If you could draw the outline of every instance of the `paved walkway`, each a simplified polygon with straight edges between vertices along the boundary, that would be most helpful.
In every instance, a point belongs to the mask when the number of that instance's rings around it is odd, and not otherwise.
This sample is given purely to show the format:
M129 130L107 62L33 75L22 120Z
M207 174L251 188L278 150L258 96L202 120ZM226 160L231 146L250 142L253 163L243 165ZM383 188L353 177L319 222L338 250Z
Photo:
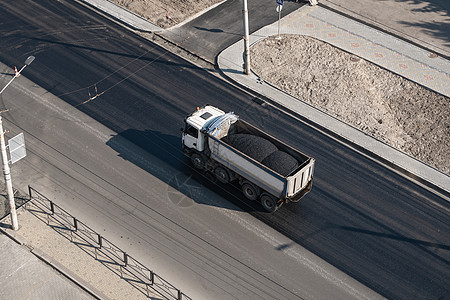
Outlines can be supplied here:
M414 46L399 39L343 17L318 6L312 7L306 6L283 18L281 25L283 33L305 35L314 37L361 57L391 71L440 93L450 97L450 61L437 56L433 53ZM269 26L264 30L257 32L254 36L269 34L273 34L273 26Z
M23 245L19 245L2 233L0 233L0 250L2 254L0 257L0 283L1 299L47 300L54 299L66 299L70 300L87 299L96 299L66 278L62 276L54 269L30 253L30 249Z
M429 52L398 39L318 6L305 6L281 19L280 34L296 34L309 35L334 45L344 50L362 57L380 66L445 95L450 97L450 62ZM239 42L224 50L218 57L218 65L224 74L232 80L249 89L253 90L270 99L275 103L327 129L335 134L398 167L446 191L450 193L450 181L448 176L397 150L336 119L261 80L256 74L244 75L242 71L243 59L243 42ZM261 29L250 36L250 44L252 45L269 36L276 36L278 32L278 23L274 23Z
M417 1L409 1L387 0L380 1L366 0L320 0L320 5L345 14L352 18L359 19L366 23L380 28L384 31L389 33L411 41L416 44L442 54L448 59L450 56L450 1L437 0Z
M21 208L18 211L19 231L10 230L10 219L9 215L0 220L0 261L0 283L1 299L25 299L36 300L65 299L69 300L108 299L90 285L84 283L80 278L73 276L72 272L63 266L59 261L55 260L53 251L42 250L53 245L53 250L63 251L67 250L61 237L55 232L48 234L48 226L33 215ZM44 247L24 237L31 234L33 239L51 239L51 242ZM7 198L3 192L0 196L0 206L7 202ZM75 261L80 261L74 254L71 258ZM24 202L17 199L16 204ZM65 273L68 277L61 275ZM4 212L2 207L2 216ZM87 263L91 263L91 259Z

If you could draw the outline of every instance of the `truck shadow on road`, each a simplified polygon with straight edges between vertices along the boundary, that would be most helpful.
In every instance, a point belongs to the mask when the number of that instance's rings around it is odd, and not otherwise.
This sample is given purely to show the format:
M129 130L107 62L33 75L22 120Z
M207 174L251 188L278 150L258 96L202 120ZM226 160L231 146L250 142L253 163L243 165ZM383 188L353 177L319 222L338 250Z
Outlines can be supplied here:
M191 166L190 159L184 155L181 149L181 137L162 133L158 131L129 129L111 137L106 144L116 151L120 157L130 162L166 183L167 185L166 199L177 206L187 208L197 204L215 206L232 210L252 212L265 212L259 203L248 201L242 194L238 186L231 184L226 185L217 182L205 174L198 171Z

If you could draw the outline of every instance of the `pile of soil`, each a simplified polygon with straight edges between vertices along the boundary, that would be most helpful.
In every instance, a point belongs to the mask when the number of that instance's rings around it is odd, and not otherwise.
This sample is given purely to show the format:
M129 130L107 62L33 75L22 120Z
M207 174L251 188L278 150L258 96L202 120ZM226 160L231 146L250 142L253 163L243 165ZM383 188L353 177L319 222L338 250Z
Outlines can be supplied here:
M450 98L429 90L415 83L326 43L307 36L291 35L282 35L281 39L267 38L259 42L251 48L251 69L264 80L286 92L388 144L450 175Z
M168 0L110 0L110 1L127 9L163 28L168 28L177 24L178 24L192 16L212 6L217 3L224 1L222 0L176 0L172 1Z

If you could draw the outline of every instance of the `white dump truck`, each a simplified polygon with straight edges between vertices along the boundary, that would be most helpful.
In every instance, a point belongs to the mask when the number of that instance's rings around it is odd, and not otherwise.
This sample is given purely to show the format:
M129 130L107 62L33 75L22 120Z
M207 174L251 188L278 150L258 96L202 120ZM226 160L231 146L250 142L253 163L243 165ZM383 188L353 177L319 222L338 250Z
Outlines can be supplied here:
M227 113L213 106L205 105L185 118L185 126L182 130L182 146L184 153L190 157L194 167L205 172L222 183L228 183L236 180L240 185L246 198L253 200L259 200L265 210L269 212L274 212L285 202L297 202L307 193L311 190L315 160L290 146L282 142L243 120L233 113Z

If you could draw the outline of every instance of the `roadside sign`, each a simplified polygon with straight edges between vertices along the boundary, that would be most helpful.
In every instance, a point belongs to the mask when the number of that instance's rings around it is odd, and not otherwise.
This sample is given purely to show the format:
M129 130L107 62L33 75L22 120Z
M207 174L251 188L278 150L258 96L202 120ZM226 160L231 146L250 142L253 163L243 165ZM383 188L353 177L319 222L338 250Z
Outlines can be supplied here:
M282 6L284 1L285 0L276 0L276 2L277 4Z
M11 164L13 164L26 156L25 142L23 133L21 133L8 140L8 146L10 154L11 162Z
M283 6L282 5L278 5L276 8L276 10L279 14L281 11Z

